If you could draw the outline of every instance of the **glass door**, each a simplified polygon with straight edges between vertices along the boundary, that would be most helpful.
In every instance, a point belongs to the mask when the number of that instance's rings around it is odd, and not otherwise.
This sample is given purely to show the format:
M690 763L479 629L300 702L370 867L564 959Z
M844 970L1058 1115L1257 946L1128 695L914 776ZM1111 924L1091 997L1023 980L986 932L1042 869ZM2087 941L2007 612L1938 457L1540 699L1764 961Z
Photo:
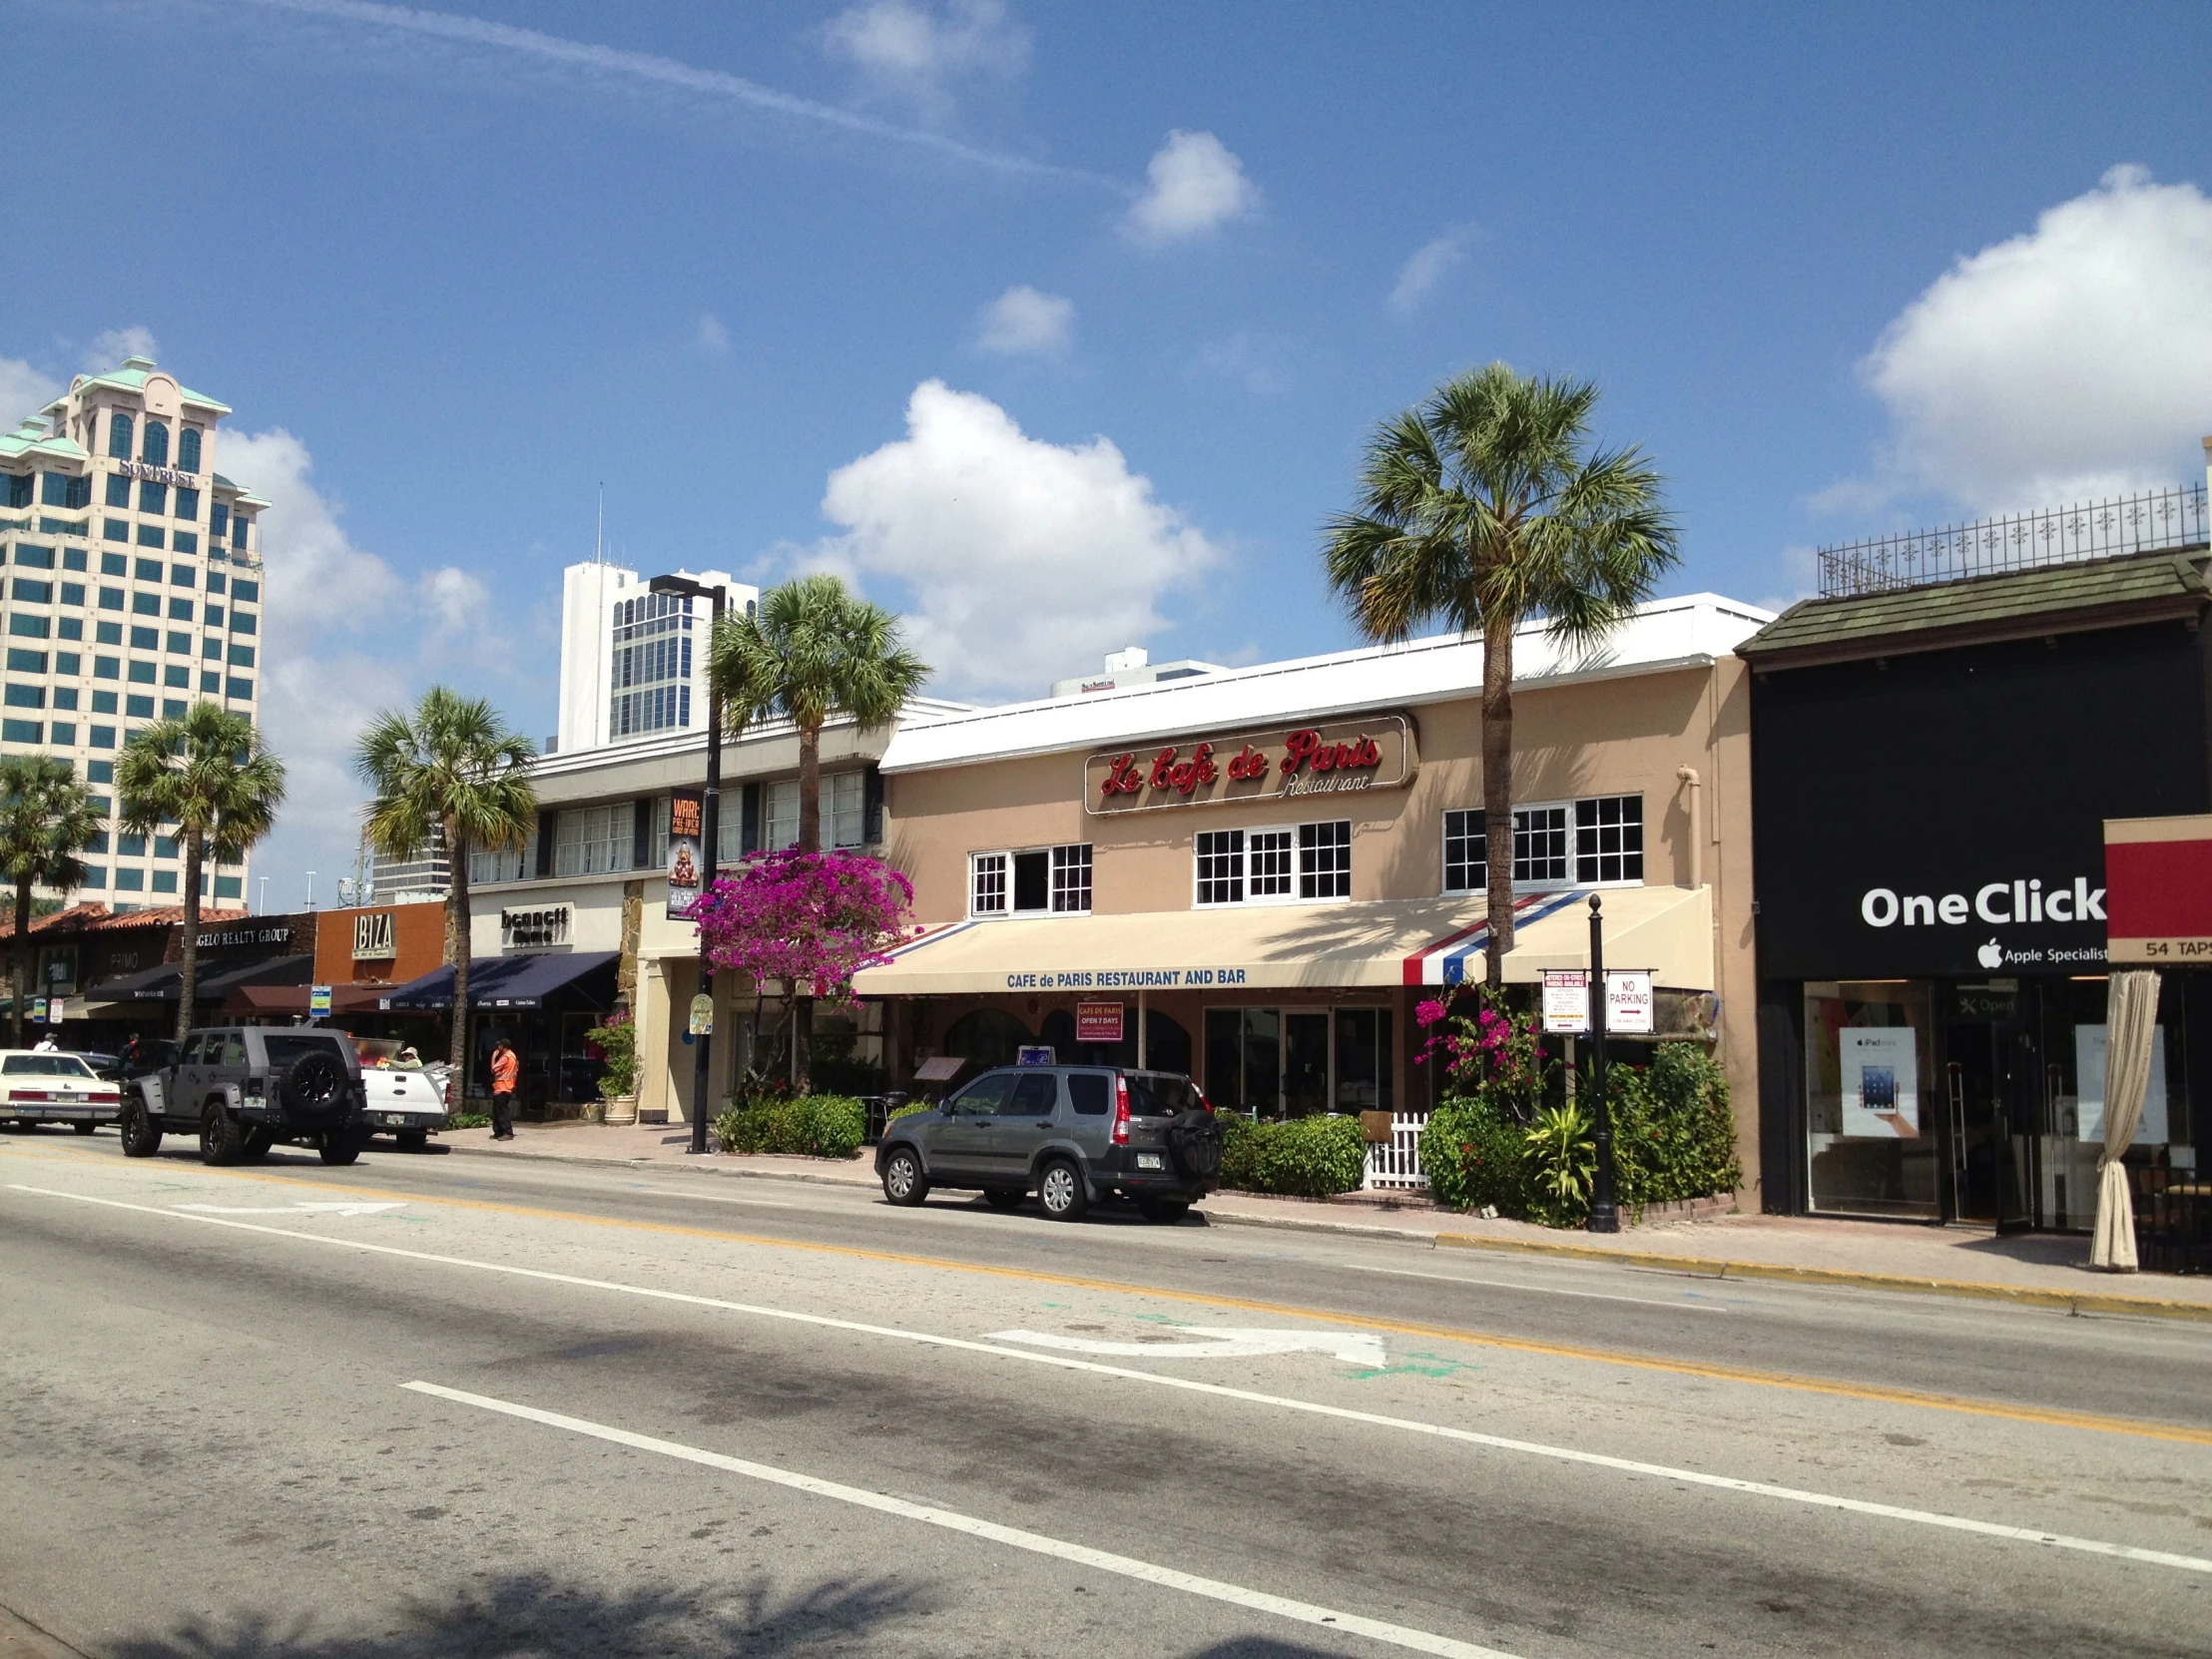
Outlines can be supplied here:
M1943 1025L1944 1063L1943 1133L1948 1209L1951 1219L2007 1226L2027 1224L2024 1196L2029 1189L2034 1143L2043 1091L2034 1035L2022 1020L2017 980L1951 986Z
M1291 1010L1284 1014L1284 1114L1291 1118L1326 1113L1332 1109L1330 1094L1330 1042L1331 1014L1327 1011Z

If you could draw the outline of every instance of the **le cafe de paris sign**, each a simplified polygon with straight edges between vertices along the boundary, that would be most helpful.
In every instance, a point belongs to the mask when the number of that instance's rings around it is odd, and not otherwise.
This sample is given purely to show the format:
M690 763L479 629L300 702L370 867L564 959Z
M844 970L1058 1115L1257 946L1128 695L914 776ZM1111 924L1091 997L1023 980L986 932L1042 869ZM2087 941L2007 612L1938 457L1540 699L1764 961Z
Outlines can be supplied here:
M1150 744L1095 753L1085 762L1085 809L1094 816L1192 806L1274 802L1299 797L1403 787L1410 782L1417 764L1412 729L1404 716L1388 715L1336 725L1302 726L1205 739Z

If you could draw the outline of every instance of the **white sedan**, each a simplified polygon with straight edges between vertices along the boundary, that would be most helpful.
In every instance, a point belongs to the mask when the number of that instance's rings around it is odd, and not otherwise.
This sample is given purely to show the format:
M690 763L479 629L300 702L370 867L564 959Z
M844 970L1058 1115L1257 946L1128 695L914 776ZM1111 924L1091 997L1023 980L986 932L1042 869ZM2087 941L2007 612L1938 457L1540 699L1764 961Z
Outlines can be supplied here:
M120 1111L119 1086L98 1076L83 1058L75 1054L49 1051L0 1050L0 1122L24 1131L46 1123L67 1123L80 1135L92 1135L101 1124L114 1124Z

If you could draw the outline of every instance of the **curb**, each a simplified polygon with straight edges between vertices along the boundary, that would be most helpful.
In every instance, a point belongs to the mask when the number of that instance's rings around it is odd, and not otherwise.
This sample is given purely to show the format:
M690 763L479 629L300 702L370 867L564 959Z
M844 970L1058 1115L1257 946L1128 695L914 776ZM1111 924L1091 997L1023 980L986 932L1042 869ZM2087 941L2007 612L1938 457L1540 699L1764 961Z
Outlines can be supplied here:
M2212 1305L2096 1292L2083 1292L1760 1263L1726 1261L1531 1241L1495 1239L1465 1234L1438 1233L1436 1247L1564 1258L1645 1268L1707 1279L1767 1280L1991 1301L2063 1311L2071 1315L2104 1314L2212 1322Z
M680 1163L656 1159L629 1159L557 1153L493 1152L490 1148L447 1143L446 1150L452 1155L481 1156L515 1162L558 1164L632 1171L669 1169L689 1175L706 1175L730 1178L775 1180L855 1189L873 1189L874 1180L856 1181L848 1177L794 1170L749 1168L687 1161Z

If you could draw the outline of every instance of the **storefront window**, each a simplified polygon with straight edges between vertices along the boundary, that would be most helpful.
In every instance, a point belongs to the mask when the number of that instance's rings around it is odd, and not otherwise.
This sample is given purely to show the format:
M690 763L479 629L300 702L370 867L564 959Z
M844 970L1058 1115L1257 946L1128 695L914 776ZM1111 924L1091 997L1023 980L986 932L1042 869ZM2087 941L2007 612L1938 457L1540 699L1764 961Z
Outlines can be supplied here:
M1394 1108L1392 1011L1379 1008L1214 1008L1206 1010L1204 1026L1205 1071L1201 1082L1214 1105L1268 1118Z
M1806 1072L1811 1207L1817 1211L1937 1219L1939 1215L1937 1114L1929 987L1900 982L1809 982L1805 988Z

